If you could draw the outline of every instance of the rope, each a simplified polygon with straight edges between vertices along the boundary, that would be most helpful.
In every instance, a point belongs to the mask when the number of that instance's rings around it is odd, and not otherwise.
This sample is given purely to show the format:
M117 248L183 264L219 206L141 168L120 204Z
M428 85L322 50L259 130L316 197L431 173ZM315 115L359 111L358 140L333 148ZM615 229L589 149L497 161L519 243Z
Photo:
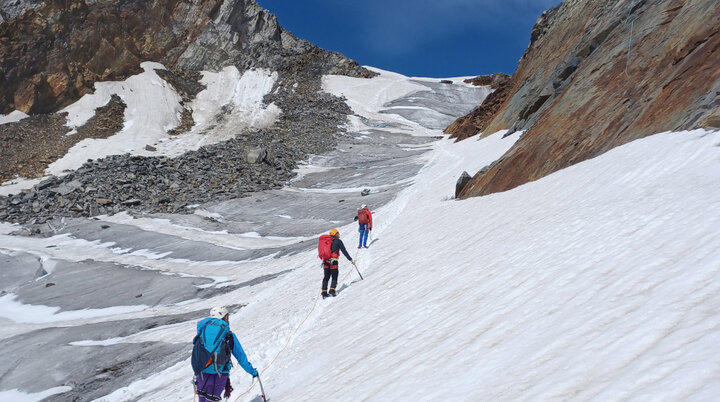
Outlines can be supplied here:
M274 363L280 355L281 353L285 351L289 344L291 340L310 316L315 309L317 305L320 298L318 294L315 298L313 305L304 318L287 339L283 347L282 347L271 361L259 374L265 373ZM236 402L243 396L247 395L255 386L258 382L253 377L253 381L250 387L244 392L238 395L234 402ZM351 268L346 274L339 282L344 283L348 276L353 272ZM354 262L360 250L358 249L353 259Z

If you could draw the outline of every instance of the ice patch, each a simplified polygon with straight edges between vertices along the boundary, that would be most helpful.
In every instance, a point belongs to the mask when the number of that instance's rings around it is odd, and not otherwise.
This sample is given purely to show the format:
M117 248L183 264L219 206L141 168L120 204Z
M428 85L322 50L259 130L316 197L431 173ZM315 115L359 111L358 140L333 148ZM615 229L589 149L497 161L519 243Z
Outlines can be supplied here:
M73 346L109 346L118 344L123 343L124 338L120 337L113 338L97 341L91 340L87 340L70 342L69 344Z
M145 305L129 306L119 306L97 309L88 309L59 312L60 307L53 307L49 306L24 304L17 301L17 295L10 293L0 297L0 317L6 318L18 323L30 323L34 324L55 323L65 321L88 319L122 314L141 311L149 307Z

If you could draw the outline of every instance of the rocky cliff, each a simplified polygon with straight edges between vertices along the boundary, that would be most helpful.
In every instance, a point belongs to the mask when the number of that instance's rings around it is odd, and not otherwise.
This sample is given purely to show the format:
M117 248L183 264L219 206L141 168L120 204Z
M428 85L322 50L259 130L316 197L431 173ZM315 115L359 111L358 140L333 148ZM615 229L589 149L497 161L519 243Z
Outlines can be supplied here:
M121 79L141 71L140 62L148 60L160 62L167 67L189 70L217 69L231 64L243 69L265 67L276 71L350 74L364 77L370 73L342 55L322 50L303 40L299 40L279 26L275 17L252 0L135 0L121 1L49 0L41 2L2 0L0 4L0 100L0 113L5 114L15 109L28 113L45 113L54 111L92 91L94 82Z
M593 157L632 140L663 131L701 127L720 128L720 2L713 0L608 0L590 1L568 0L540 16L531 36L531 42L511 79L508 94L501 104L488 106L492 117L471 127L477 120L465 118L448 131L457 135L471 131L488 135L502 129L527 130L519 141L498 162L475 175L460 193L461 199L510 189L576 163Z
M140 63L148 60L163 63L167 70L153 70L182 96L182 123L167 133L173 136L193 128L192 100L203 88L198 70L219 70L232 65L243 71L259 67L278 73L272 91L264 97L265 104L273 103L283 112L272 126L259 129L234 126L229 118L238 111L227 105L213 118L214 123L202 135L221 128L232 131L232 139L176 157L119 155L89 161L72 173L49 178L33 188L0 199L0 220L43 222L58 216L90 216L127 210L147 212L185 211L185 206L215 200L238 198L255 191L281 187L291 176L298 160L332 149L351 110L341 99L321 91L321 77L325 74L343 74L362 78L376 75L337 53L325 51L281 29L275 17L252 0L128 0L120 2L101 0L50 0L44 1L0 0L0 114L16 109L32 114L19 122L0 124L0 182L17 177L43 177L49 164L63 156L68 150L84 138L107 138L122 130L125 105L119 98L94 112L96 116L69 136L65 115L55 112L93 90L95 82L121 80L142 71ZM147 152L157 150L148 143ZM262 157L247 157L253 153Z

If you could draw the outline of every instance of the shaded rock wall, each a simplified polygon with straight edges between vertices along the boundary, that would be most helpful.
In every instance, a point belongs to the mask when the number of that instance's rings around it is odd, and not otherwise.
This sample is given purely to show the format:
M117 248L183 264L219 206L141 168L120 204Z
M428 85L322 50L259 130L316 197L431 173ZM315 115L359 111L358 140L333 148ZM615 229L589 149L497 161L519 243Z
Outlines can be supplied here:
M502 129L528 130L510 151L496 164L475 175L461 193L461 197L477 196L510 189L576 163L593 157L632 140L663 131L720 126L720 2L712 0L613 0L591 1L569 0L542 15L532 32L531 42L511 80L510 95L482 130L485 136Z
M197 0L192 2L179 0L133 0L121 1L50 0L30 3L6 0L0 28L0 113L8 113L14 109L29 113L47 113L73 102L86 93L91 92L95 81L118 80L140 72L139 62L150 60L162 63L167 67L195 70L220 68L232 64L241 68L266 67L275 70L303 69L302 56L314 52L322 62L313 66L315 74L332 73L368 76L373 74L339 54L321 50L305 41L297 39L277 25L276 17L258 6L254 0Z

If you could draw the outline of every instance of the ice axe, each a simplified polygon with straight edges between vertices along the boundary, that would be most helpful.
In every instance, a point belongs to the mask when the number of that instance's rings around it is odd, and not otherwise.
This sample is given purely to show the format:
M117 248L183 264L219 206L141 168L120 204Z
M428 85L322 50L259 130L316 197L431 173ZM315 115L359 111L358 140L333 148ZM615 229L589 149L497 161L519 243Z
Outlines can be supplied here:
M267 401L264 390L259 374L258 373L257 379L258 377L258 382L260 386L261 392L261 396L264 402L268 402Z
M359 275L361 279L361 280L365 280L364 279L359 270L354 261L353 260L352 264L355 268Z

